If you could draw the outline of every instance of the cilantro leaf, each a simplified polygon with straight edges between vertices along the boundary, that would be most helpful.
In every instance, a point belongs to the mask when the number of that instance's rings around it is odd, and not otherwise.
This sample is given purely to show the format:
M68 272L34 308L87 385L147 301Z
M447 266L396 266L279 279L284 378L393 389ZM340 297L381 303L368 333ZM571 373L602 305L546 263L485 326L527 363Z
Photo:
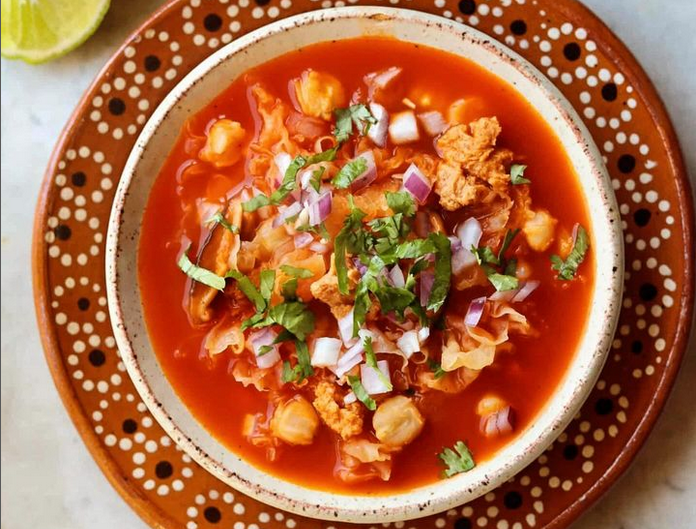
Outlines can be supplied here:
M405 309L409 307L416 298L415 294L406 288L402 288L385 285L381 285L373 291L380 303L381 311L384 314L394 311L399 315L403 316Z
M487 277L490 283L495 287L496 291L505 291L514 290L519 287L519 281L515 276L501 274L494 271L489 274L487 270Z
M584 260L587 251L589 247L589 238L587 232L582 226L578 225L576 237L572 250L565 261L558 255L552 255L550 258L552 262L552 269L558 271L557 279L562 280L572 280L577 272L578 267Z
M254 211L262 207L270 205L276 205L282 202L295 188L297 184L297 174L304 167L325 161L331 161L335 159L339 147L337 146L320 153L307 157L301 155L294 158L286 170L283 180L279 187L269 196L262 194L257 195L242 204L243 210L249 212Z
M224 228L231 232L231 233L235 234L239 233L239 228L235 225L232 224L226 220L222 212L218 211L214 216L206 220L204 224L220 224Z
M530 184L531 183L530 179L524 178L524 173L527 167L526 165L517 164L513 164L510 169L510 176L512 185Z
M369 127L377 121L364 104L356 104L346 108L335 109L334 113L336 118L336 127L334 131L334 135L340 144L348 140L353 131L353 123L362 135L366 135L369 130Z
M498 258L491 249L490 247L478 247L472 246L470 250L476 258L478 264L482 266L485 265L499 265L500 263Z
M281 293L285 301L293 301L297 300L297 292L298 282L297 278L292 278L283 284L281 289Z
M414 259L422 257L427 254L437 252L437 247L432 233L427 239L416 239L404 242L397 247L395 253L395 257L398 259ZM448 248L450 243L446 237L442 236L447 242Z
M348 295L348 283L346 257L347 252L354 254L363 253L366 249L366 234L362 224L362 219L367 215L358 208L354 207L351 199L351 211L344 221L344 225L334 240L334 257L339 289L342 294Z
M281 377L282 383L287 383L296 381L299 377L299 370L294 369L288 360L283 361L283 367Z
M362 384L359 377L354 375L348 376L348 381L352 389L358 400L359 400L371 411L375 411L377 406L375 401L369 395Z
M449 292L452 272L451 265L451 242L443 233L431 233L428 238L432 242L435 247L435 279L430 294L427 307L428 310L437 311L442 307Z
M310 184L313 189L318 193L320 192L322 177L325 171L325 166L321 166L312 172L312 176L310 180Z
M332 181L332 183L336 188L343 189L349 187L352 182L364 173L367 169L367 160L362 157L358 157L343 165Z
M466 472L472 469L476 466L472 455L469 449L465 443L459 440L454 446L454 451L450 448L445 448L439 455L439 457L443 462L447 468L444 471L444 475L448 478L460 473Z
M442 369L441 364L436 361L432 359L428 359L427 363L429 368L433 373L435 380L437 380L441 378L448 373Z
M269 345L262 345L259 349L259 350L257 354L258 357L262 356L268 353L273 350L273 347Z
M304 303L297 301L291 301L276 305L270 308L268 312L268 318L273 323L279 324L293 334L300 340L304 340L306 336L314 331L314 314Z
M304 340L295 340L296 352L298 362L297 366L299 373L299 382L313 375L314 371L312 366L307 344Z
M256 287L248 277L236 270L230 270L225 277L232 278L236 280L239 288L254 305L257 312L263 312L267 306L267 302Z
M270 299L274 288L275 282L275 270L269 269L271 270L262 270L260 273L260 277L259 290L261 295L266 302L266 306L270 305Z
M379 368L377 362L376 355L373 348L372 343L372 336L366 336L363 340L363 345L365 352L366 364L375 371L378 376L380 380L389 391L393 390L393 386L389 380Z
M224 277L222 277L207 269L196 265L188 259L188 247L187 250L183 252L177 263L178 267L188 276L192 279L205 285L220 291L224 290L226 282Z
M313 272L305 268L300 267L296 267L289 265L285 264L280 267L282 272L288 276L295 278L301 279L305 279L310 278L314 276Z
M504 261L504 255L507 250L515 237L520 232L520 228L513 230L507 230L502 244L498 254L498 264L502 264Z
M385 195L388 206L396 213L400 213L408 217L415 215L416 209L416 205L412 195L406 191L401 191L397 192L386 192Z

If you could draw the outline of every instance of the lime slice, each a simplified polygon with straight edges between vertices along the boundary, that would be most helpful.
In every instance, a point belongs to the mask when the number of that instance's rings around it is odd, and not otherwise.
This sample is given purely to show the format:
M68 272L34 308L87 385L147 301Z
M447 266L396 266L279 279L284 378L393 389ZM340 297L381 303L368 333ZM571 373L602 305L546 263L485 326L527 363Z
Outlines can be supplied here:
M0 0L1 50L2 56L12 59L21 59L30 63L40 63L63 55L81 44L94 33L100 24L109 7L109 0Z

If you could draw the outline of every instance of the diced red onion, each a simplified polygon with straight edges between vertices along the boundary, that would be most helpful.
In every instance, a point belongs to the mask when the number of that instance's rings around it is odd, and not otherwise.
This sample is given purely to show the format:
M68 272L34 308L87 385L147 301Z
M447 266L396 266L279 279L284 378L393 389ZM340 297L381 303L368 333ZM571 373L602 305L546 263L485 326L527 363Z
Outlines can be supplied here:
M378 147L384 148L386 145L389 122L389 115L384 107L376 103L370 103L369 108L372 115L377 121L370 126L367 135Z
M404 287L405 283L405 278L403 272L398 264L397 264L392 267L389 273L389 278L392 285L396 287L400 288Z
M482 235L482 228L480 222L474 218L472 216L456 228L456 232L457 236L461 242L461 248L453 252L452 261L452 270L455 275L468 267L476 263L476 259L474 255L471 251L472 246L477 247Z
M314 240L313 234L306 232L299 232L294 235L294 244L296 249L303 248L311 244Z
M405 171L403 179L403 186L418 202L423 203L426 201L431 189L431 183L413 162Z
M277 186L280 186L287 170L292 161L292 157L288 154L284 152L280 152L274 156L274 162L278 170L278 174L275 180Z
M345 346L349 347L356 343L356 340L353 336L354 318L353 313L353 309L342 318L338 322L339 332L342 340Z
M345 395L344 400L344 404L347 405L353 403L357 401L357 397L353 391L350 391Z
M513 431L515 422L514 411L510 406L508 406L491 414L482 417L480 423L480 430L483 435L490 438L509 433Z
M391 67L387 69L379 72L368 73L364 78L364 81L367 85L382 89L386 87L388 83L400 74L403 69L399 67Z
M334 373L338 378L342 377L362 361L364 349L362 340L360 340L345 352L339 359L335 368L332 369Z
M341 340L327 337L322 337L315 340L313 350L311 361L311 365L317 367L327 367L334 366L337 364L342 345Z
M418 335L418 339L421 344L422 344L429 338L430 334L430 328L428 327L422 327L417 331Z
M394 114L391 118L388 130L389 136L392 142L397 145L418 141L420 136L419 135L417 120L413 111L411 109Z
M484 296L472 300L469 305L467 312L464 319L465 325L473 327L478 324L483 313L486 301L486 297Z
M458 237L454 236L449 236L448 239L450 240L451 246L451 252L455 252L459 251L462 247L462 243L460 239Z
M249 337L255 357L257 366L263 369L269 368L276 364L280 359L279 348L277 344L272 344L277 337L277 333L271 329L267 328L252 334ZM261 348L265 346L270 346L271 350L262 354Z
M272 226L276 228L284 224L285 220L299 214L302 210L302 205L298 202L294 202L288 206L279 206L279 212L273 221Z
M397 340L397 346L401 352L405 355L407 359L411 357L414 353L420 351L420 342L418 332L414 330L412 330L403 333Z
M448 126L442 114L438 111L430 111L418 114L418 117L427 134L431 136L437 136L446 130Z
M427 270L420 273L420 302L421 306L427 307L434 281L434 273Z
M328 252L330 248L328 244L325 244L318 241L314 241L309 245L309 249L318 254L324 254Z
M353 259L353 263L355 267L361 275L364 275L367 270L367 266L363 264L359 258L358 257L354 257Z
M523 301L540 285L540 281L536 280L531 280L526 282L525 282L519 290L511 300L514 303Z
M404 330L412 330L414 327L414 323L410 320L405 318L400 321L396 316L395 311L391 311L386 314L386 319L396 326Z
M375 395L389 392L390 389L384 382L383 377L390 382L390 376L388 364L387 360L380 360L376 362L378 368L384 376L381 378L375 369L365 364L361 364L360 368L361 374L361 382L367 393L371 395Z
M366 169L361 175L354 179L350 185L350 189L354 193L372 183L377 177L377 170L373 152L371 151L366 151L357 156L356 158L363 158L366 162Z
M310 226L314 226L318 225L326 219L330 215L332 208L332 194L330 191L324 193L316 200L308 206L309 216L309 222Z
M311 181L313 176L314 169L306 169L302 171L298 175L300 186L303 190L314 189L311 185Z
M514 290L501 291L497 291L488 297L489 300L494 301L511 301L516 295L519 291L519 289L512 289Z

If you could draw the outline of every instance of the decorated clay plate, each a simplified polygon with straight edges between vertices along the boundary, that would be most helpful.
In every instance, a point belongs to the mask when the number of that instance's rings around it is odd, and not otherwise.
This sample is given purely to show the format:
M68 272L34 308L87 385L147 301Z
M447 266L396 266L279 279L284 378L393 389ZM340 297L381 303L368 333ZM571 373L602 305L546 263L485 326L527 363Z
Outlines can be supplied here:
M537 460L497 489L463 506L411 522L395 522L395 527L483 527L512 528L567 525L625 469L654 422L671 385L686 342L685 325L690 321L693 291L693 242L691 200L678 147L668 119L649 81L614 36L585 9L571 2L436 2L432 5L408 2L402 6L427 11L467 23L509 45L544 72L567 97L584 120L605 158L619 202L625 243L626 279L622 313L609 359L586 404L565 431ZM217 47L267 22L320 6L287 1L229 4L228 2L173 2L161 10L123 46L85 95L60 141L50 165L37 210L34 249L34 265L37 308L47 357L59 390L82 436L115 487L143 518L157 526L190 528L223 525L237 528L341 525L307 519L268 507L231 489L196 465L157 426L128 379L118 354L105 307L104 238L114 189L135 139L151 112L181 77Z

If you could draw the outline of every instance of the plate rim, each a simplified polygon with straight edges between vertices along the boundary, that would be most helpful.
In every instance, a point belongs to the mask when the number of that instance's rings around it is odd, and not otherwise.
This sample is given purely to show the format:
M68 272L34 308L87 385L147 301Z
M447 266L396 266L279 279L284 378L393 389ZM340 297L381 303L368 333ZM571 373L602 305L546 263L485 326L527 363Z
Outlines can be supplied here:
M645 413L631 434L624 448L614 461L582 496L571 503L547 525L546 529L565 527L578 518L606 492L626 470L646 441L662 411L674 385L677 374L686 352L694 314L695 275L694 270L695 232L693 195L678 137L663 101L651 80L630 50L594 12L577 0L566 0L554 4L553 8L572 21L579 21L607 45L607 54L633 78L636 91L652 103L647 108L655 121L660 123L659 134L663 141L680 201L680 219L684 228L682 237L684 276L674 342L656 390L645 409ZM168 0L137 27L112 54L85 90L59 136L48 162L39 190L34 219L31 252L32 285L36 317L44 355L55 386L72 422L91 455L110 483L133 510L152 527L166 529L178 529L179 525L172 517L140 494L138 488L121 474L120 469L93 430L70 381L62 359L55 326L50 316L52 310L48 297L48 256L44 249L44 231L47 219L51 184L63 151L68 141L79 127L79 121L90 101L89 96L105 74L120 57L124 49L148 28L180 6L183 0ZM368 0L365 5L377 5L374 0Z

